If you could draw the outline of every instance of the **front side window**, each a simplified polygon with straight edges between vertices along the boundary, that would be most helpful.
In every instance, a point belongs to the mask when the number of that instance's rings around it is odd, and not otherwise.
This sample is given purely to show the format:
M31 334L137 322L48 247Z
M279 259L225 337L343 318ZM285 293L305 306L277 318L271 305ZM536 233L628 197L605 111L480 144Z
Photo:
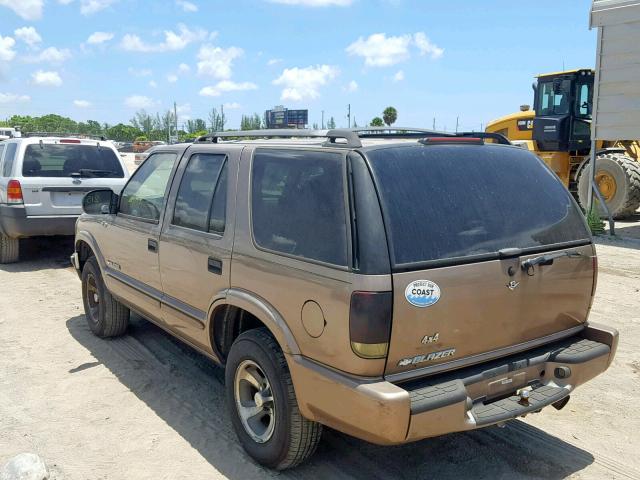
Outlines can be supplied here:
M576 89L577 87L576 98L576 116L589 119L592 117L592 84L582 83L578 83Z
M119 211L120 213L148 220L159 221L167 189L168 182L176 157L175 153L157 153L150 156L136 171L122 193Z
M173 224L179 226L206 232L210 230L211 223L214 223L214 231L219 233L224 231L224 215L218 210L222 207L220 197L214 202L214 193L221 188L226 191L226 186L220 188L219 184L223 181L221 173L227 157L223 154L194 154L190 158L179 188L174 211ZM215 212L217 217L214 221L213 214L214 206L217 207Z
M4 155L3 176L7 177L11 176L11 173L13 169L13 165L15 156L17 149L17 143L13 142L15 143L10 143L6 145Z
M270 250L317 261L343 266L347 266L347 233L345 211L343 179L344 161L341 154L326 152L258 149L254 155L252 182L252 227L257 246Z
M26 177L68 177L72 175L78 175L82 177L123 178L124 173L116 154L111 148L99 147L95 145L63 144L42 144L29 144L25 150L22 175Z

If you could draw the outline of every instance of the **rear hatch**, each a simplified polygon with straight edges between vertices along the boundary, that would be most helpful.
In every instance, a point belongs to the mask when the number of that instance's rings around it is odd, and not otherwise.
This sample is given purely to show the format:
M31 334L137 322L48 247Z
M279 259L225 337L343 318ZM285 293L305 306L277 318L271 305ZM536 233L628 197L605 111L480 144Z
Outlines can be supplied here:
M93 141L44 139L40 142L26 145L23 155L22 169L19 173L27 216L68 215L80 215L82 211L82 198L89 191L101 188L110 188L118 193L125 181L125 173L114 149L102 143Z
M584 218L570 195L557 178L536 156L519 148L494 145L427 145L413 144L371 149L366 153L379 191L391 251L394 295L393 318L386 373L397 377L431 373L479 362L536 346L578 332L586 321L594 286L594 251Z

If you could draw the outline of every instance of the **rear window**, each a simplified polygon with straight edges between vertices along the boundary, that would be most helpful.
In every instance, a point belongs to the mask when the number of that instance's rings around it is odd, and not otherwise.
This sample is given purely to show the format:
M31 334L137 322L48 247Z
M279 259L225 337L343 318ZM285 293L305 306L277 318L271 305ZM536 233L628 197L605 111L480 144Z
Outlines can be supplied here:
M66 177L77 174L83 177L118 178L123 178L124 174L116 153L110 148L93 145L67 144L31 144L26 147L23 163L22 172L24 177Z
M378 187L391 244L393 259L396 266L463 261L470 261L474 258L496 257L499 250L507 248L520 248L526 251L540 250L553 245L590 241L590 236L582 214L566 189L552 172L534 155L522 149L493 146L433 146L411 145L372 150L367 155Z

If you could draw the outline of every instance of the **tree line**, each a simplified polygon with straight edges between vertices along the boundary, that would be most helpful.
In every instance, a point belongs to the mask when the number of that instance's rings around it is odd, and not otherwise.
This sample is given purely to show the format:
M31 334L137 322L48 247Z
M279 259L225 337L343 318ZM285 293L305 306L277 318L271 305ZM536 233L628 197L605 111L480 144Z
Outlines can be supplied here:
M223 111L212 107L207 120L199 118L188 120L176 130L176 121L175 112L168 110L163 113L150 114L144 110L138 110L128 124L119 123L114 125L93 120L82 121L78 122L70 118L54 114L50 114L38 117L25 115L14 115L6 120L0 122L0 126L12 127L19 126L23 132L36 133L68 133L102 136L112 140L125 142L139 139L167 141L172 137L176 137L180 140L192 138L214 131L224 131L226 126L226 116ZM253 115L241 115L240 130L257 130L267 128L267 120L255 112ZM397 110L393 107L389 107L384 110L382 118L376 117L370 122L370 126L391 126L397 119ZM336 128L335 118L331 117L325 126L330 129ZM317 129L318 125L313 123L313 128Z

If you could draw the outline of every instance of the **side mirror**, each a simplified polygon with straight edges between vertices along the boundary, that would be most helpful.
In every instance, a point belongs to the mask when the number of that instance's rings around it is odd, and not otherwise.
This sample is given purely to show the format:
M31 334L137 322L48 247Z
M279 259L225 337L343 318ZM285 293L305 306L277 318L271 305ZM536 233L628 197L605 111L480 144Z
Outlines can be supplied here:
M118 201L118 196L110 189L103 189L101 190L94 190L86 194L83 200L83 211L88 214L92 215L105 214L115 214L117 209Z

